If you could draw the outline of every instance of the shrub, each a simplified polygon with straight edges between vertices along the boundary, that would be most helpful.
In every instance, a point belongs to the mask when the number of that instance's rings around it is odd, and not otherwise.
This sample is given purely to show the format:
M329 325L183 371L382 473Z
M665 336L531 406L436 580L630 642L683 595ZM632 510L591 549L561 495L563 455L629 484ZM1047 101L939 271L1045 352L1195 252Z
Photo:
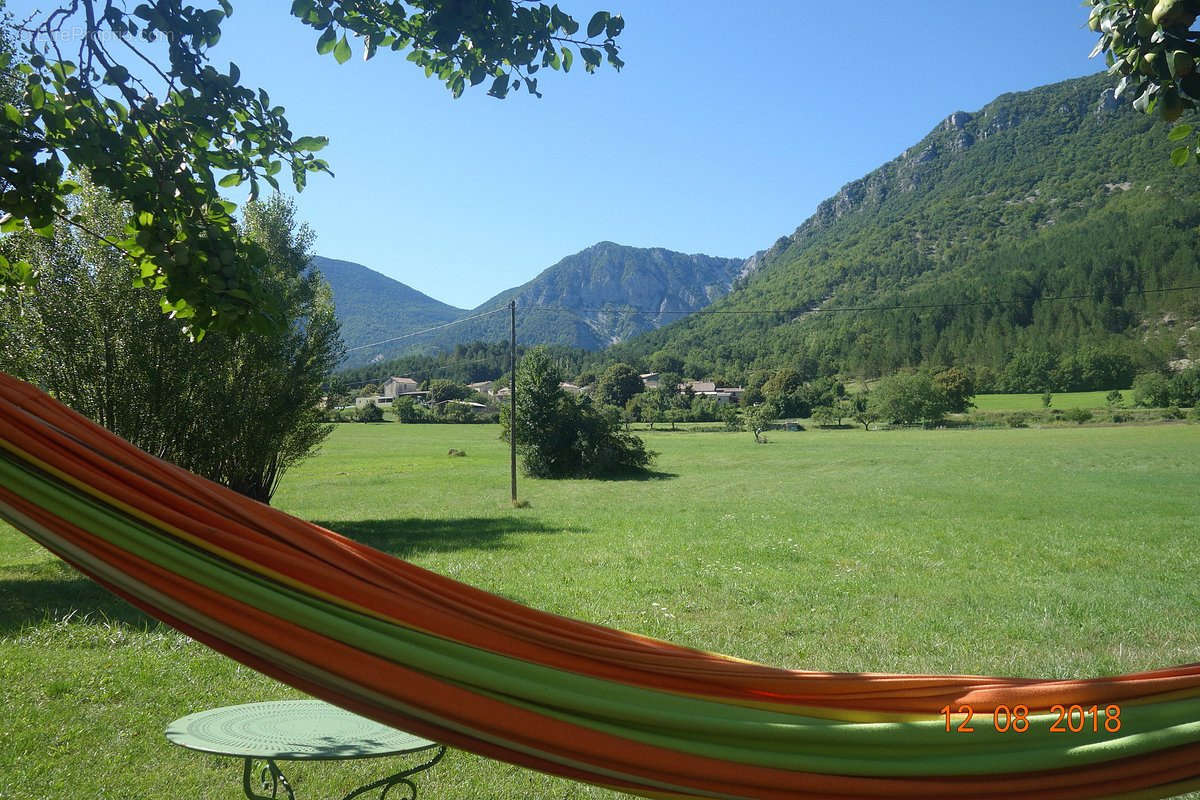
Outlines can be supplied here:
M373 403L367 403L367 404L355 410L355 422L371 423L384 422L383 410Z
M1160 408L1169 404L1169 384L1167 378L1158 373L1143 373L1136 376L1133 385L1133 403L1138 406Z
M1164 410L1163 419L1174 420L1181 420L1185 418L1185 415L1179 407L1173 405Z
M1078 424L1082 424L1092 420L1094 416L1090 410L1081 408L1073 408L1066 411L1064 416L1069 420Z
M1006 415L1005 421L1009 427L1016 428L1023 428L1028 427L1028 416L1022 413L1019 412Z
M620 416L615 409L601 410L586 397L577 399L560 389L561 375L545 347L536 347L526 353L518 368L516 403L517 409L516 440L525 473L534 477L592 477L609 474L645 470L657 454L647 450L640 438L620 431ZM506 407L501 414L502 436L507 440L515 433Z

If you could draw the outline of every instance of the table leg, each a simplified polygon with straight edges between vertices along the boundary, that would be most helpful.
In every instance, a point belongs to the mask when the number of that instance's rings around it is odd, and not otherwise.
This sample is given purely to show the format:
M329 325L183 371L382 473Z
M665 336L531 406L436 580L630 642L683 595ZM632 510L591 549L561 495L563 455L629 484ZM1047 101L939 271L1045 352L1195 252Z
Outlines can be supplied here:
M367 793L380 790L378 800L386 800L388 793L399 784L405 784L411 793L409 800L416 800L417 790L416 784L406 778L428 769L440 761L445 754L446 749L443 745L430 760L409 769L397 773L357 789L346 795L342 800L352 800Z
M243 789L246 796L249 800L277 800L280 788L285 791L288 800L296 800L293 790L286 778L280 770L274 760L266 759L266 766L261 769L258 779L261 791L270 791L270 796L256 794L252 788L251 783L254 759L248 757L244 759L243 782Z

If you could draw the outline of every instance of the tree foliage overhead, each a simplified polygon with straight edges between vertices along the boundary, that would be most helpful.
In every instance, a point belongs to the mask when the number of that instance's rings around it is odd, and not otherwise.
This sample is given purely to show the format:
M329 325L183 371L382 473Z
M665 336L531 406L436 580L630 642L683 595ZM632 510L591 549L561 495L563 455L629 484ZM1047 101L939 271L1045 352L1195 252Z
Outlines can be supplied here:
M316 155L327 143L325 137L293 134L284 109L264 90L243 86L237 64L217 67L211 61L224 23L235 10L230 0L193 5L182 0L151 0L137 4L105 0L60 0L19 27L21 53L0 54L0 67L18 73L20 96L4 104L0 118L0 207L6 232L29 226L49 236L56 221L77 225L66 202L75 187L66 174L68 164L88 171L94 181L130 208L125 226L108 240L126 254L137 283L159 291L162 309L187 320L194 331L278 326L281 302L259 278L264 251L239 233L232 204L219 198L219 189L247 183L252 200L264 184L275 189L286 169L296 190L302 190L311 172L330 172L330 166ZM518 82L537 95L536 73L541 67L570 70L575 47L590 73L605 59L616 69L622 66L616 39L624 26L621 16L596 11L585 29L557 6L514 0L411 0L405 3L370 0L295 0L290 13L319 32L315 47L342 63L350 57L352 37L368 59L381 50L407 52L407 59L443 81L455 96L487 80L489 95L503 99ZM0 264L0 285L33 285L31 263L4 257Z
M1101 34L1092 56L1104 53L1110 76L1122 76L1114 91L1117 97L1128 94L1139 111L1159 114L1166 122L1175 122L1188 110L1195 110L1200 104L1200 75L1197 71L1197 61L1200 57L1200 32L1191 29L1200 13L1200 3L1195 0L1090 0L1089 28ZM1193 138L1195 130L1191 124L1182 124L1171 130L1170 139L1180 143L1171 153L1171 160L1180 167L1200 157L1200 142Z

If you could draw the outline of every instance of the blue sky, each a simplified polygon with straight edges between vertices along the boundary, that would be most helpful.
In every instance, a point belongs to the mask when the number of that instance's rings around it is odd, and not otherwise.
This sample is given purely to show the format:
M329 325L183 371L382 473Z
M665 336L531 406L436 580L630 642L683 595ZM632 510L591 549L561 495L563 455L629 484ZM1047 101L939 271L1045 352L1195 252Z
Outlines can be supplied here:
M319 253L362 263L454 306L473 307L497 292L528 280L559 259L601 240L725 256L747 256L795 229L825 197L906 149L954 110L976 110L1002 92L1021 90L1096 71L1103 65L1086 57L1095 41L1078 0L824 0L725 0L560 0L560 6L583 21L601 7L623 15L628 25L620 38L626 69L586 75L578 65L569 75L539 73L544 100L521 93L501 102L485 96L481 86L457 100L400 56L385 52L365 64L359 55L343 66L315 53L316 33L288 17L286 0L234 0L236 12L212 58L238 63L247 84L265 87L286 108L295 133L328 135L332 143L323 153L337 177L316 176L298 198L301 216L317 231ZM43 2L9 0L17 17Z

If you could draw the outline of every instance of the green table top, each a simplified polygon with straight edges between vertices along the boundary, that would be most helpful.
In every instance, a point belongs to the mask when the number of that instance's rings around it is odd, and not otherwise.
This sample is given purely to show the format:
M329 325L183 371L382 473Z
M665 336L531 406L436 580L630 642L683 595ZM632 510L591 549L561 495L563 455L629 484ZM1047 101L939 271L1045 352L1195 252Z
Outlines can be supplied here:
M173 743L194 750L235 757L286 760L337 760L401 754L440 747L434 742L391 728L318 700L295 700L252 703L203 711L180 718L167 727L166 736Z

